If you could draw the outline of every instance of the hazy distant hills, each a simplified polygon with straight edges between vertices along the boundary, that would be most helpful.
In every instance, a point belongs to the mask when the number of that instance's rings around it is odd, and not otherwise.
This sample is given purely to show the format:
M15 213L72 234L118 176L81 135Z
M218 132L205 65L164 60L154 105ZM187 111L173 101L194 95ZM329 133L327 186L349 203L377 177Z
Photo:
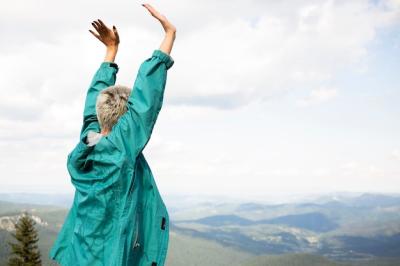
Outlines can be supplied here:
M330 266L350 266L350 264L344 263L340 263L331 261L323 257L309 254L290 254L283 256L269 255L259 256L252 259L248 261L243 265L248 266L266 266L264 265L273 266L302 266L307 265Z
M272 219L266 219L253 221L236 215L218 215L210 216L203 218L195 220L191 220L181 221L179 222L191 222L213 226L234 225L240 225L244 226L246 225L269 224L280 224L300 228L302 228L317 232L324 232L332 230L338 227L338 225L327 218L324 214L315 212L301 214L280 216Z
M73 198L73 194L55 194L23 193L0 193L0 200L3 201L17 203L26 203L42 205L49 205L69 207L71 206Z
M183 203L181 199L177 204L167 204L171 219L171 230L167 264L171 266L188 265L236 265L251 266L266 265L270 266L279 265L296 266L308 265L329 266L344 265L371 266L378 265L385 266L400 265L400 196L392 195L363 194L356 196L324 196L311 201L286 204L264 204L256 202L246 202L240 203L219 201L211 202L189 202ZM28 210L35 217L40 236L40 245L45 265L51 265L47 258L47 254L65 218L71 199L65 196L58 199L52 195L39 195L37 199L34 194L15 195L0 194L0 265L4 265L9 251L6 241L11 239L9 232L12 228L12 221L24 210ZM24 202L40 203L45 202L60 206L22 203Z
M281 224L289 226L294 227L305 229L317 232L327 232L335 229L339 226L334 222L333 222L327 217L323 213L315 212L306 213L291 215L280 216L276 218L263 220L256 222L259 224L263 223L268 224Z

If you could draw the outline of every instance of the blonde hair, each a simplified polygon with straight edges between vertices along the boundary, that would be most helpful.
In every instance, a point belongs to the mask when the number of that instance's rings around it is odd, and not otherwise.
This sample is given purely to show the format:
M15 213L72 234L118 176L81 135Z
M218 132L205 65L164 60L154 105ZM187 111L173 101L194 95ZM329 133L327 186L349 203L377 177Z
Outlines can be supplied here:
M131 88L121 85L115 85L107 88L100 92L101 93L97 96L96 105L96 110L97 116L101 129L111 131L112 127L116 124L120 116L122 116L127 110L127 101L131 93Z

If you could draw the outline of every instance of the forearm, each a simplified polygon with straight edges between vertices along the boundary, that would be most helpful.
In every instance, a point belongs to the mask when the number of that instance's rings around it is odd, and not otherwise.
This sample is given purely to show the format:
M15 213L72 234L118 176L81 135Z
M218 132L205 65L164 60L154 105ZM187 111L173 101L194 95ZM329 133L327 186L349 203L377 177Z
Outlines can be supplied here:
M116 55L118 51L118 45L114 45L116 46L107 46L106 53L104 60L104 62L114 62L116 57Z
M165 53L169 55L171 52L173 46L174 40L175 42L176 31L167 31L165 34L165 36L161 44L159 49Z

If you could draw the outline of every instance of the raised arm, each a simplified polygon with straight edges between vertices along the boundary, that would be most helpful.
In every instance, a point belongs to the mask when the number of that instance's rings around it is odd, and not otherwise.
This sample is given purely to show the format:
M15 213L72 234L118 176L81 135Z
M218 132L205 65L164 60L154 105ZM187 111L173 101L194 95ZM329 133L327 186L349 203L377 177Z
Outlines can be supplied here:
M86 96L83 118L83 124L80 135L80 139L84 140L89 130L99 131L100 127L98 123L96 112L96 100L99 93L104 89L115 84L116 80L116 75L118 71L118 65L114 63L116 55L118 51L119 37L117 30L115 26L111 29L106 26L99 18L98 21L93 21L92 24L98 33L96 33L91 30L88 30L106 46L106 54L103 61L93 77Z
M175 27L163 16L158 13L155 9L148 5L144 5L150 12L154 16L159 19L165 30L165 36L161 44L159 49L154 50L151 57L147 59L141 64L130 96L127 103L128 111L121 117L118 122L113 128L111 133L108 137L116 146L124 150L133 161L142 150L143 150L150 138L157 118L163 102L163 97L167 79L167 71L175 63L170 54L175 38Z

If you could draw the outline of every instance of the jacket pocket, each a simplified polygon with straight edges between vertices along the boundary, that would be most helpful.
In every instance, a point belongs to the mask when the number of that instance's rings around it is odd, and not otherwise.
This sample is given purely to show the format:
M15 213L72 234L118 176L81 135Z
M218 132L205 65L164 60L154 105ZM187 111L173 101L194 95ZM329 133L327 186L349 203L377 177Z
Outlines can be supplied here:
M161 202L157 209L156 217L155 229L158 233L158 246L159 252L161 249L161 251L166 249L168 244L169 224L169 216L166 208L163 202L161 200Z

